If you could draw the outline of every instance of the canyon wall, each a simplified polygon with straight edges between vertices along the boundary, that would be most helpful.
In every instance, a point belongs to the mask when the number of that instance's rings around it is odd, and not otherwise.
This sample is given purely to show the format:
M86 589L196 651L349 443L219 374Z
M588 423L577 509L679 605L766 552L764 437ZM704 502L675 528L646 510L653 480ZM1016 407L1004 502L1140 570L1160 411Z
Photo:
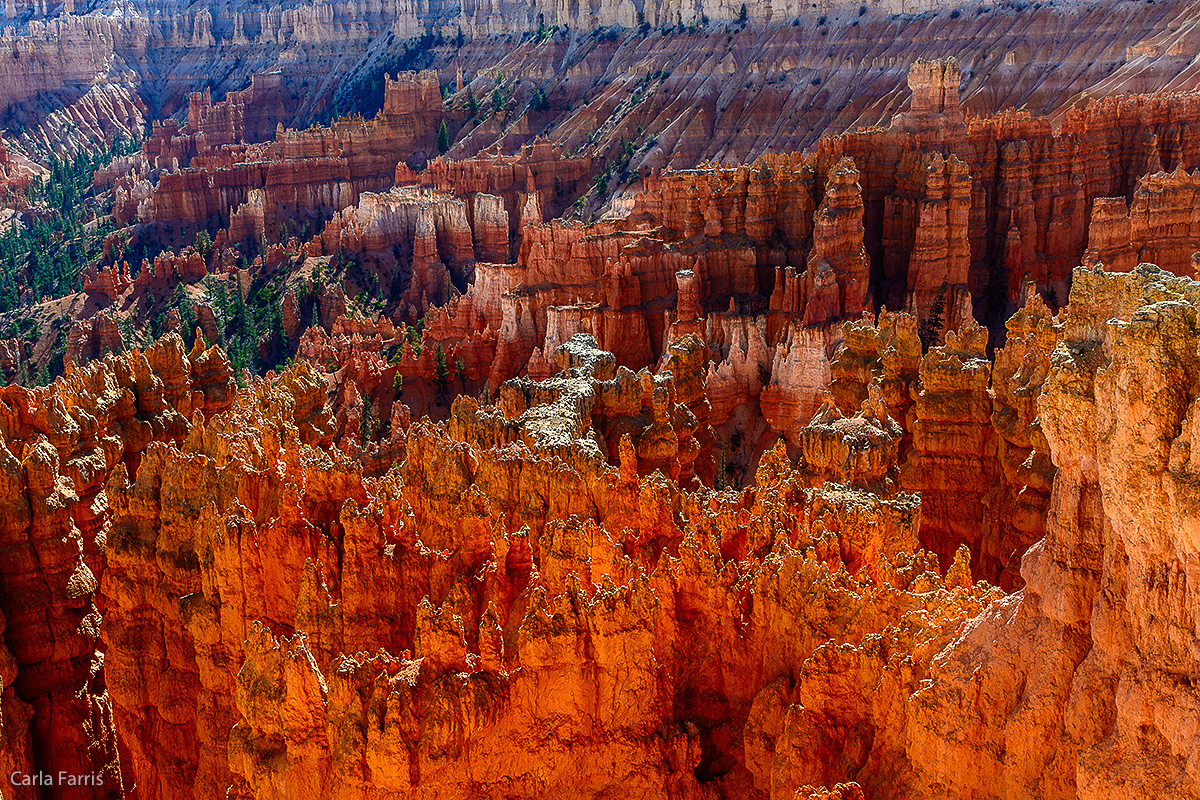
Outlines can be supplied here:
M377 77L400 68L435 68L443 86L453 86L459 69L486 113L497 72L509 104L463 139L466 155L499 144L507 155L540 134L596 155L615 157L622 138L645 148L634 160L652 166L690 167L704 160L751 162L765 152L800 151L828 131L885 123L905 106L907 69L913 60L931 53L956 56L963 67L964 107L979 115L1022 106L1037 114L1062 116L1086 97L1195 87L1195 77L1179 57L1194 39L1193 23L1180 3L1042 7L933 5L905 10L888 3L803 5L748 2L749 26L721 22L739 18L742 3L606 3L547 7L343 2L247 9L200 3L185 9L162 2L131 9L17 2L0 17L6 47L20 56L4 62L6 138L26 154L71 153L114 134L141 134L148 121L186 115L192 93L210 89L215 99L248 89L255 74L277 73L289 97L282 122L297 128L325 118L335 97L350 111ZM602 37L596 27L616 24L625 28ZM528 109L540 89L545 102ZM639 29L638 11L650 29ZM454 103L465 107L465 92Z
M688 482L683 457L702 428L703 384L695 379L699 337L679 339L664 370L634 375L588 337L576 336L555 349L559 378L506 382L491 405L459 397L446 424L404 422L405 460L376 479L334 442L336 424L320 375L306 362L234 393L214 351L186 354L169 338L145 356L191 363L190 400L172 388L161 406L137 401L148 431L100 464L92 479L93 534L80 529L74 557L94 577L62 579L102 610L103 688L120 747L109 769L150 797L291 796L302 788L331 796L492 791L535 797L568 780L581 797L635 785L647 798L728 795L789 798L836 785L866 797L1158 797L1198 790L1187 764L1196 733L1179 716L1191 704L1187 569L1193 502L1188 451L1200 382L1194 372L1200 285L1144 265L1124 274L1076 270L1068 311L1054 318L1034 293L1010 326L1012 339L992 369L994 421L1037 412L1022 464L1046 458L1056 472L1045 504L1046 532L1020 559L1025 588L1010 594L971 579L972 548L958 547L946 566L920 545L923 518L942 488L903 491L902 427L891 415L885 380L872 379L853 415L828 400L802 429L796 462L781 442L762 456L753 489L717 492ZM928 353L917 368L910 451L928 459L935 430L967 436L924 408L951 401L949 379L978 395L982 334L965 328ZM1020 440L997 423L991 468L981 461L975 475L998 486L1045 488L1030 476L1004 472ZM41 393L58 404L71 386L104 380L142 356L108 357ZM37 395L7 392L14 417L29 414ZM77 527L86 503L70 493L61 507ZM154 414L181 414L158 435Z
M584 328L631 368L645 366L660 357L675 320L670 309L677 271L693 270L702 314L692 314L693 329L741 295L740 315L770 297L767 344L773 347L787 317L798 313L807 327L854 318L864 308L906 309L922 322L937 317L936 338L974 315L1002 337L1002 321L1019 306L1027 279L1057 307L1069 291L1069 270L1084 259L1088 216L1109 219L1112 193L1133 191L1138 233L1116 218L1094 227L1091 259L1119 260L1127 270L1134 245L1103 238L1140 237L1155 224L1136 204L1159 209L1160 181L1175 182L1200 158L1200 145L1187 133L1200 112L1195 96L1143 96L1099 101L1069 114L1057 133L1046 120L1015 112L967 119L958 97L962 68L953 59L917 63L910 69L911 108L888 125L821 138L813 156L765 156L742 168L704 163L691 170L641 170L640 189L615 198L598 225L585 228L551 219L586 189L594 158L563 159L563 147L539 139L512 158L491 151L468 158L437 158L419 173L400 161L430 145L440 119L456 127L454 105L443 107L434 73L406 73L385 85L386 106L374 121L350 120L300 132L281 130L273 143L217 145L191 157L190 166L145 177L136 169L114 180L118 221L140 221L139 238L183 245L196 227L227 228L218 245L312 236L334 213L353 214L356 234L342 243L340 218L310 252L383 251L390 237L396 253L376 276L391 283L397 263L407 266L417 242L412 224L403 232L382 218L375 198L351 213L362 195L396 183L430 186L462 198L466 209L438 226L438 252L466 303L430 324L438 341L498 331L504 321L499 296L527 285L539 287L520 307L532 320L532 346L504 360L489 379L492 388L517 373L503 371L538 350L540 360L574 331L548 328L550 306L602 320L627 341L611 341L597 322ZM1186 220L1162 260L1175 272L1191 271ZM414 322L429 309L402 279L400 307ZM482 264L511 261L505 281L471 280L494 270ZM1191 215L1191 193L1171 189L1178 215ZM431 303L441 304L450 294L417 275ZM151 139L142 152L161 169L163 140ZM1137 180L1147 169L1166 165L1173 178ZM826 336L830 356L839 334ZM209 108L200 97L195 118Z
M103 262L83 271L82 290L29 311L66 321L62 377L48 388L0 388L0 460L8 464L0 531L0 769L101 775L103 784L44 797L540 797L557 792L673 798L1142 798L1197 795L1193 640L1200 323L1198 192L1200 102L1187 64L1199 41L1185 6L1171 3L1025 8L766 3L731 3L608 2L556 7L342 2L257 9L156 4L109 16L11 0L4 7L0 173L6 204L30 215L23 189L40 159L155 123L139 153L112 161L93 181L115 204ZM265 375L238 372L214 342L235 335L217 293L249 312L247 341ZM306 127L331 98L359 98L377 77L381 112ZM0 363L5 378L32 374L20 328L5 327ZM168 297L186 298L198 331L182 331L180 304L155 320L159 342L133 350ZM168 246L136 269L131 252Z

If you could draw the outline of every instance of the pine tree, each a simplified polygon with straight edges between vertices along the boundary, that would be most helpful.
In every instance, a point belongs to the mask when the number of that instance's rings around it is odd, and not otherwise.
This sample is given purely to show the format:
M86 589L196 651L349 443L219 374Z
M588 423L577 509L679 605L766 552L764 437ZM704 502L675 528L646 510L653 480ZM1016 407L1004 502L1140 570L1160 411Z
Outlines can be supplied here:
M364 406L360 420L360 442L362 446L365 446L374 439L377 429L373 406L368 399Z
M441 343L437 343L435 351L435 380L440 392L444 393L449 382L449 370L447 362L446 355Z
M923 351L927 351L932 345L936 343L942 329L949 286L947 281L943 281L936 294L928 316L918 327L918 334Z
M449 151L451 142L449 131L444 119L439 126L437 138L437 146L440 154Z

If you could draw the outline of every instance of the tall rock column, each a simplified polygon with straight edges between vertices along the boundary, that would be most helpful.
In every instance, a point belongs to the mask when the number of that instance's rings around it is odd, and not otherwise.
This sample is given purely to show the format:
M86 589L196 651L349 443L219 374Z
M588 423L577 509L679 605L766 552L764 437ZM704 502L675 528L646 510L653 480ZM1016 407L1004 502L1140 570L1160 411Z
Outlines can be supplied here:
M412 278L406 297L408 302L421 308L423 313L430 303L445 298L449 274L438 253L436 230L432 207L422 203L418 209L418 215L413 249Z
M494 195L479 193L473 198L473 208L474 226L473 231L474 245L478 260L491 263L507 263L509 252L509 217L502 198Z
M996 444L991 426L992 403L988 393L991 365L986 356L987 330L970 320L957 332L947 332L945 345L931 348L919 364L919 384L911 388L914 404L909 410L907 426L913 436L912 452L902 468L902 485L906 490L922 492L921 546L938 554L944 568L948 567L959 546L965 543L977 554L984 515L983 497L997 480Z
M1045 535L1047 510L1055 471L1037 410L1037 401L1050 368L1050 356L1061 334L1061 323L1052 316L1036 289L1036 284L1029 282L1025 288L1025 305L1007 321L1006 347L996 351L992 375L992 427L995 432L1002 481L983 497L988 511L976 559L982 576L1006 589L1016 588L1024 584L1020 574L1021 559L1029 547Z
M924 195L917 208L917 222L907 275L908 291L906 310L923 320L929 312L943 284L955 295L947 297L947 304L952 305L955 297L967 290L971 257L968 233L972 181L966 164L953 155L946 157L933 152L923 159Z
M1029 144L1024 140L1004 143L1001 149L995 230L996 240L1004 242L1002 260L1007 286L1007 298L1010 303L1018 302L1026 271L1032 270L1035 265L1037 236Z
M912 94L911 109L913 114L934 113L953 113L960 110L958 90L961 79L961 70L956 59L952 58L929 60L919 59L912 64L908 72L907 81Z
M869 306L870 262L863 245L863 218L864 208L858 170L851 158L842 158L829 170L825 195L816 215L813 233L813 248L808 260L806 294L811 311L806 309L805 321L809 324L823 322L835 316L856 317ZM837 295L831 296L826 294L833 280Z
M824 330L793 325L789 327L784 336L775 348L770 373L770 382L762 388L760 402L763 415L773 430L781 432L791 441L797 441L801 430L809 421L820 406L823 393L831 378L829 362L826 353Z

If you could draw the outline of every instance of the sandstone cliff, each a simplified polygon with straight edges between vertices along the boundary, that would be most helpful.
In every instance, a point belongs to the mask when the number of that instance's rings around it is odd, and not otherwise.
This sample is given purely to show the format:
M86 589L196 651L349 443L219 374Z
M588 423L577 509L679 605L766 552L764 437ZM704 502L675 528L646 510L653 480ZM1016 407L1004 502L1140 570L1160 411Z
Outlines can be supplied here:
M1047 797L1148 797L1195 794L1198 786L1186 766L1194 734L1175 711L1191 705L1188 684L1173 677L1191 661L1177 649L1172 609L1190 606L1182 581L1192 529L1187 460L1195 385L1184 350L1195 342L1195 284L1144 265L1126 276L1076 270L1069 314L1052 351L1037 409L1057 474L1050 495L1046 536L1025 555L1020 569L1028 587L980 618L974 632L934 660L931 691L913 696L909 709L909 755L917 766L916 791L986 792L993 796L1030 794ZM990 718L967 733L961 721Z

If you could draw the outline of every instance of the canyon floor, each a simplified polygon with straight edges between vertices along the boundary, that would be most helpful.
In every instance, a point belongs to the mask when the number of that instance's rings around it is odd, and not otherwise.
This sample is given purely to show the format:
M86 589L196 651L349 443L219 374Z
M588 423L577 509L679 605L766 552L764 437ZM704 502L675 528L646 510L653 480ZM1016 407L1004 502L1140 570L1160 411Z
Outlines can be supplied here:
M6 1L0 25L0 797L170 800L660 798L666 800L1135 799L1200 797L1200 5L1178 2L835 3L583 2L554 6L373 0L302 4Z

